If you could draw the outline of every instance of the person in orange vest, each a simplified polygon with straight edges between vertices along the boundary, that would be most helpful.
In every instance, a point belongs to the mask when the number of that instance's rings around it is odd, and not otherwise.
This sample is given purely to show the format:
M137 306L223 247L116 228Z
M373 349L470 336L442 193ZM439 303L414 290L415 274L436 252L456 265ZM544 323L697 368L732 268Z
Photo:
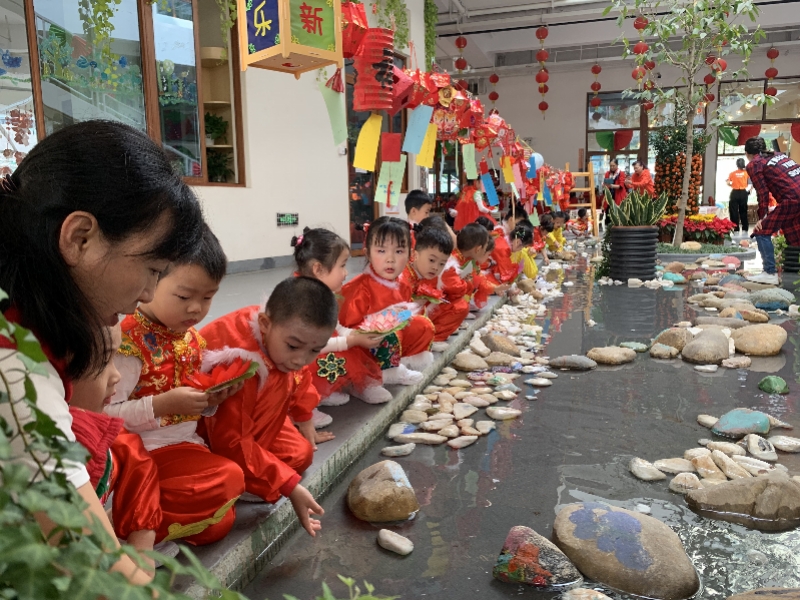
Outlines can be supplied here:
M747 232L749 228L747 207L751 185L750 179L745 168L746 164L744 159L740 158L736 160L737 169L730 174L726 182L731 188L729 207L730 218L736 227L731 233Z

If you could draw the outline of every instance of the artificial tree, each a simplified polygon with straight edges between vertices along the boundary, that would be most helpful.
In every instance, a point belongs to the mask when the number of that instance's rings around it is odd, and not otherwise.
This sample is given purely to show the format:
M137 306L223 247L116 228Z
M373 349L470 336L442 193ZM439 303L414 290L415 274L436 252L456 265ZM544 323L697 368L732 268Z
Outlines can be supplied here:
M640 40L632 44L623 32L621 39L625 44L625 56L636 55L637 68L632 72L638 86L627 92L651 108L655 104L670 102L675 106L675 127L686 126L686 157L692 156L695 136L693 120L695 115L716 98L697 78L704 70L710 69L716 83L727 68L727 61L722 57L732 55L740 57L742 66L728 75L735 80L747 76L747 67L753 48L766 35L757 25L752 32L743 23L746 19L755 24L760 11L752 0L633 0L612 0L604 13L619 12L618 24L621 28L628 17L635 17L634 25L640 33ZM674 66L680 73L675 87L664 89L654 86L643 86L644 77L653 63ZM686 159L675 234L674 244L679 245L683 240L683 228L692 174L692 161ZM711 133L725 122L721 102L707 117L706 132ZM754 103L763 103L772 100L761 95L749 99Z

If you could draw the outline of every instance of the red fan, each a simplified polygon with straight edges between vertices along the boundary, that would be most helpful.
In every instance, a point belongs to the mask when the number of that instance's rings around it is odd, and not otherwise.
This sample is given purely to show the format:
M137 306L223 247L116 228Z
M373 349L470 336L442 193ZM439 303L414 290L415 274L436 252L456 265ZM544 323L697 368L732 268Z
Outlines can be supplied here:
M233 386L254 376L258 369L257 363L250 361L245 361L241 358L236 358L229 364L220 364L216 366L208 373L195 372L191 374L184 375L182 384L210 393L215 393Z

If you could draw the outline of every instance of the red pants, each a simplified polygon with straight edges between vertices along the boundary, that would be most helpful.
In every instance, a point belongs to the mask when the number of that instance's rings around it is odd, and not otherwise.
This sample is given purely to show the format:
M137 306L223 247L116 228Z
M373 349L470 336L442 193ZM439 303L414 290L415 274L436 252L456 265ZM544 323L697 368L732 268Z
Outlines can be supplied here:
M396 333L401 347L401 356L405 357L415 355L429 350L430 346L434 339L435 333L434 325L428 317L417 315L412 318L407 326Z
M445 341L455 332L465 319L469 312L469 304L466 300L462 299L452 303L435 305L430 311L429 316L435 327L435 334L434 341L440 342Z
M312 463L314 453L313 448L306 438L302 436L289 417L287 415L281 429L272 441L255 440L258 444L293 469L301 476ZM262 494L252 489L250 478L245 475L245 487L248 492L261 496ZM275 503L282 496L276 490L275 497L265 498L267 502Z
M120 539L126 540L132 532L148 530L156 531L160 526L162 519L158 473L154 463L144 446L139 435L122 430L115 439L111 447L113 469L109 485L109 491L113 492L112 509L114 531Z
M228 459L211 453L209 449L198 444L186 442L153 450L150 454L157 466L161 494L162 522L156 534L156 541L179 539L197 545L207 544L220 540L230 531L235 519L234 501L241 495L245 488L244 476L240 467Z

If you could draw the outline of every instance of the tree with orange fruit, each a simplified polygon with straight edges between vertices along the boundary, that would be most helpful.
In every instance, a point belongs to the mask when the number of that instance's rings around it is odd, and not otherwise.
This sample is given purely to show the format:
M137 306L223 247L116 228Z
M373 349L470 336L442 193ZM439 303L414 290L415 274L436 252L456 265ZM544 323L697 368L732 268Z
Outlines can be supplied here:
M621 28L628 18L632 18L640 39L632 43L623 33L620 38L625 46L625 57L634 55L637 62L632 74L638 85L626 93L640 100L645 110L650 110L657 104L671 103L675 106L673 128L686 128L682 183L678 203L678 216L673 243L679 246L683 241L683 228L691 188L696 187L702 158L694 158L695 141L694 117L716 99L711 87L728 68L725 56L734 55L741 58L741 68L729 74L732 79L747 78L747 67L753 48L766 35L756 24L759 11L753 0L636 0L612 0L604 14L618 13L618 23ZM664 88L655 85L649 74L657 64L674 66L680 73L674 87ZM706 136L725 123L721 102L707 117ZM756 104L772 101L761 95L747 99ZM754 26L751 32L744 23L749 21ZM704 71L708 71L702 81L697 81Z

